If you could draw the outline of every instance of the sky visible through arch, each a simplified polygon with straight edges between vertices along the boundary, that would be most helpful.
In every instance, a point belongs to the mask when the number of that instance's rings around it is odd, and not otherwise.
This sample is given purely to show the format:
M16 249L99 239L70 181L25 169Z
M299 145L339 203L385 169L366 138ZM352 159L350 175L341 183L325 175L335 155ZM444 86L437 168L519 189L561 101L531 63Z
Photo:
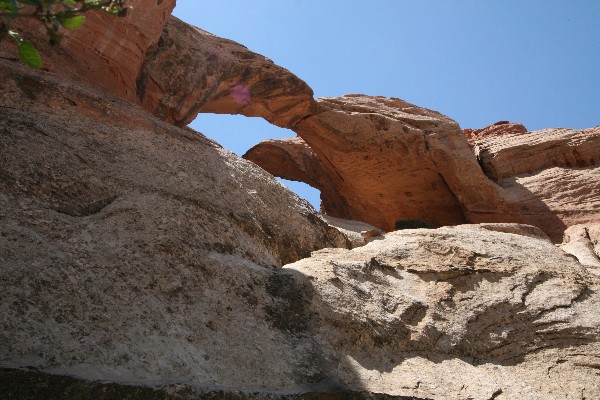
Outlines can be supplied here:
M420 106L438 111L457 121L464 128L479 128L501 120L523 123L530 131L553 127L585 128L600 125L600 0L301 0L178 0L174 16L219 36L234 40L288 69L309 84L318 98L353 93L397 97ZM190 125L239 155L261 140L294 136L294 132L274 127L260 119L202 114ZM318 208L318 194L297 186L291 188Z

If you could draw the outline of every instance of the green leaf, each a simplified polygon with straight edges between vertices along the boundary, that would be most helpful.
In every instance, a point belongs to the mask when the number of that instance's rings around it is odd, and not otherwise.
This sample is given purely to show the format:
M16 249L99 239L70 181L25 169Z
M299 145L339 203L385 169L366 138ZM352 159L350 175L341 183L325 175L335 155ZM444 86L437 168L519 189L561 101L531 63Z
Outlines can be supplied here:
M19 55L21 59L24 63L30 67L35 68L42 68L42 61L40 55L35 47L32 42L28 41L22 41L18 43L18 47Z
M85 17L78 15L71 15L57 14L56 17L62 26L67 29L76 29L82 26L85 22Z
M11 12L15 12L17 9L16 5L9 1L0 1L0 10L5 10Z

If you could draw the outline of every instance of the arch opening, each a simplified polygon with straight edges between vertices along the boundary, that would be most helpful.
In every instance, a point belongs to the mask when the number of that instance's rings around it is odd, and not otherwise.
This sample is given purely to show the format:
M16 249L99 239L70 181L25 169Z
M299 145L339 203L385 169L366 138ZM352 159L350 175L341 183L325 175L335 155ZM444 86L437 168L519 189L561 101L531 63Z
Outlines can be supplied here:
M240 115L200 113L189 127L214 140L226 149L241 157L249 149L263 140L293 138L297 134L291 130L278 127L259 117L248 117ZM320 208L320 191L305 183L276 178L290 190L309 202L318 212Z

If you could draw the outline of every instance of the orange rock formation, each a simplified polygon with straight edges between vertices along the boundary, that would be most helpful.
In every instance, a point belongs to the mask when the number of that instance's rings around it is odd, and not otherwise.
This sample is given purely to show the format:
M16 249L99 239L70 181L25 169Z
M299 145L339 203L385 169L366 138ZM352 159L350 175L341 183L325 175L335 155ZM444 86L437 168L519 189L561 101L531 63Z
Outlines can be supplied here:
M508 121L500 121L495 123L484 128L478 129L463 129L463 132L469 141L473 141L489 136L499 136L511 134L522 134L527 133L527 129L522 124L518 123L512 123Z
M228 113L262 117L274 124L294 130L300 137L282 141L267 141L256 146L244 156L275 175L305 182L321 190L323 212L334 217L361 220L390 231L396 221L402 219L418 219L437 225L452 225L467 222L517 222L537 225L558 242L566 226L600 220L600 179L597 166L600 145L598 128L583 131L551 130L528 133L523 125L502 121L481 129L461 129L455 121L434 111L415 106L398 99L355 95L314 100L311 88L292 73L241 45L190 26L170 15L176 1L131 0L132 10L126 18L120 19L100 14L89 14L84 28L66 32L61 46L49 46L42 26L22 21L43 55L46 70L53 74L65 74L140 105L164 120L180 126L191 122L199 112ZM15 49L5 40L0 45L0 57L16 59Z

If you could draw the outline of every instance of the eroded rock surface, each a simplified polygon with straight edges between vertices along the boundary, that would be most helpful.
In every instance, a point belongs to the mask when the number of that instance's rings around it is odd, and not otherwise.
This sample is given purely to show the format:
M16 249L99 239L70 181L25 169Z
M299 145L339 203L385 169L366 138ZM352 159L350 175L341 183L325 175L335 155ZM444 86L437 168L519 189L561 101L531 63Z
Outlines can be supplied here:
M163 28L175 5L176 0L129 0L126 4L132 6L125 17L119 18L100 12L86 12L86 21L82 28L74 30L61 30L63 38L59 46L50 46L45 28L40 22L27 19L14 19L12 28L26 32L26 37L34 42L42 56L45 70L53 74L60 75L100 88L132 102L137 102L137 81L146 56L157 44ZM0 57L17 60L17 50L12 42L4 40L0 42Z
M235 254L265 265L279 265L308 255L317 248L344 244L341 235L321 221L306 202L294 197L270 176L254 165L224 150L196 132L176 128L153 118L143 111L117 99L71 87L67 82L27 70L15 63L4 62L0 98L2 109L2 170L3 216L10 219L25 211L38 213L38 220L56 219L54 229L72 220L81 235L102 236L87 229L108 229L113 231L116 249L120 246L117 225L135 224L142 234L156 230L151 243L146 240L139 243L140 248L156 246L167 252L188 252L187 248L221 249L224 254ZM200 236L205 244L191 245ZM103 224L115 224L110 229Z
M313 92L302 80L283 68L276 65L266 57L252 52L239 43L216 36L171 17L166 25L156 49L147 59L138 83L138 95L146 108L164 120L180 125L189 124L199 112L234 114L262 117L274 124L286 127L305 115L311 106Z
M600 223L591 223L583 225L575 225L570 227L565 231L564 238L561 248L566 252L576 257L580 263L588 268L595 274L600 275Z
M249 150L245 157L254 161L276 175L304 181L321 190L322 211L334 217L364 221L387 230L393 230L395 222L402 219L418 219L437 225L450 225L482 219L491 212L508 208L501 189L482 173L457 123L437 112L418 107L398 99L357 95L348 95L343 97L316 99L316 113L303 119L292 128L309 145L309 149L297 139L282 142L270 141L264 142Z
M65 388L84 388L89 393L126 393L135 398L187 399L194 395L209 398L293 399L328 395L332 398L497 399L555 399L599 396L597 365L600 354L600 280L546 240L474 226L395 232L352 251L327 249L280 269L266 269L240 257L213 253L200 260L192 251L176 264L157 251L160 261L139 263L134 254L123 250L119 263L101 257L89 249L87 254L100 261L85 264L47 247L48 259L34 263L23 251L11 251L1 278L2 315L10 322L2 332L2 367L0 383L6 385L7 375L32 382L26 390L35 390L36 385ZM109 380L133 385L128 388L116 385L98 388L91 380ZM44 373L73 376L77 379L45 376L16 367L34 367ZM120 226L124 246L132 245L125 233L133 234L134 226ZM40 229L35 229L38 241L44 237ZM514 232L531 230L516 226ZM18 246L28 246L22 238Z
M600 127L577 131L570 129L550 129L533 132L523 135L507 135L499 137L489 137L473 142L476 154L485 173L502 187L510 194L511 200L521 204L521 221L539 226L557 242L561 240L565 228L574 225L600 221Z
M310 309L316 312L316 338L330 338L321 346L325 356L332 360L342 382L372 391L429 398L497 399L562 398L596 397L600 395L597 368L600 352L599 280L544 238L540 239L496 230L507 230L509 226L462 226L436 229L390 232L385 238L353 250L322 250L311 257L285 267L309 278L314 292L310 299ZM513 232L534 232L533 228L514 225Z
M346 238L319 218L313 209L253 164L231 154L195 131L175 127L131 104L129 83L120 91L100 83L101 93L53 73L32 71L15 62L0 60L0 355L0 391L6 398L128 399L288 399L311 398L352 399L562 399L599 398L598 373L600 354L600 280L594 267L567 244L588 240L583 245L597 253L599 230L591 224L569 231L565 252L553 245L536 227L500 223L393 232L353 250L322 248L348 246ZM421 219L440 224L513 218L522 214L521 199L504 183L515 170L492 160L500 187L483 175L457 123L442 115L395 99L361 96L313 100L297 78L288 76L265 59L171 18L155 52L148 56L134 88L146 107L165 120L181 124L199 110L222 110L262 116L275 123L295 128L304 141L289 141L282 158L298 149L288 172L330 188L324 206L388 227L400 218ZM205 73L207 98L189 80L180 86L176 78L188 73L184 66L168 80L159 80L177 51L191 51L191 45L217 67ZM560 168L587 172L588 165L541 167L544 171ZM223 51L226 62L205 54L212 45ZM247 92L235 89L238 82L248 82ZM239 109L239 103L249 92L251 101ZM533 220L549 214L530 213ZM65 61L66 71L76 64Z
M522 124L518 123L512 123L508 121L500 121L498 122L483 128L477 129L463 129L463 133L469 141L474 141L489 136L499 136L519 134L523 134L527 133L527 129Z

